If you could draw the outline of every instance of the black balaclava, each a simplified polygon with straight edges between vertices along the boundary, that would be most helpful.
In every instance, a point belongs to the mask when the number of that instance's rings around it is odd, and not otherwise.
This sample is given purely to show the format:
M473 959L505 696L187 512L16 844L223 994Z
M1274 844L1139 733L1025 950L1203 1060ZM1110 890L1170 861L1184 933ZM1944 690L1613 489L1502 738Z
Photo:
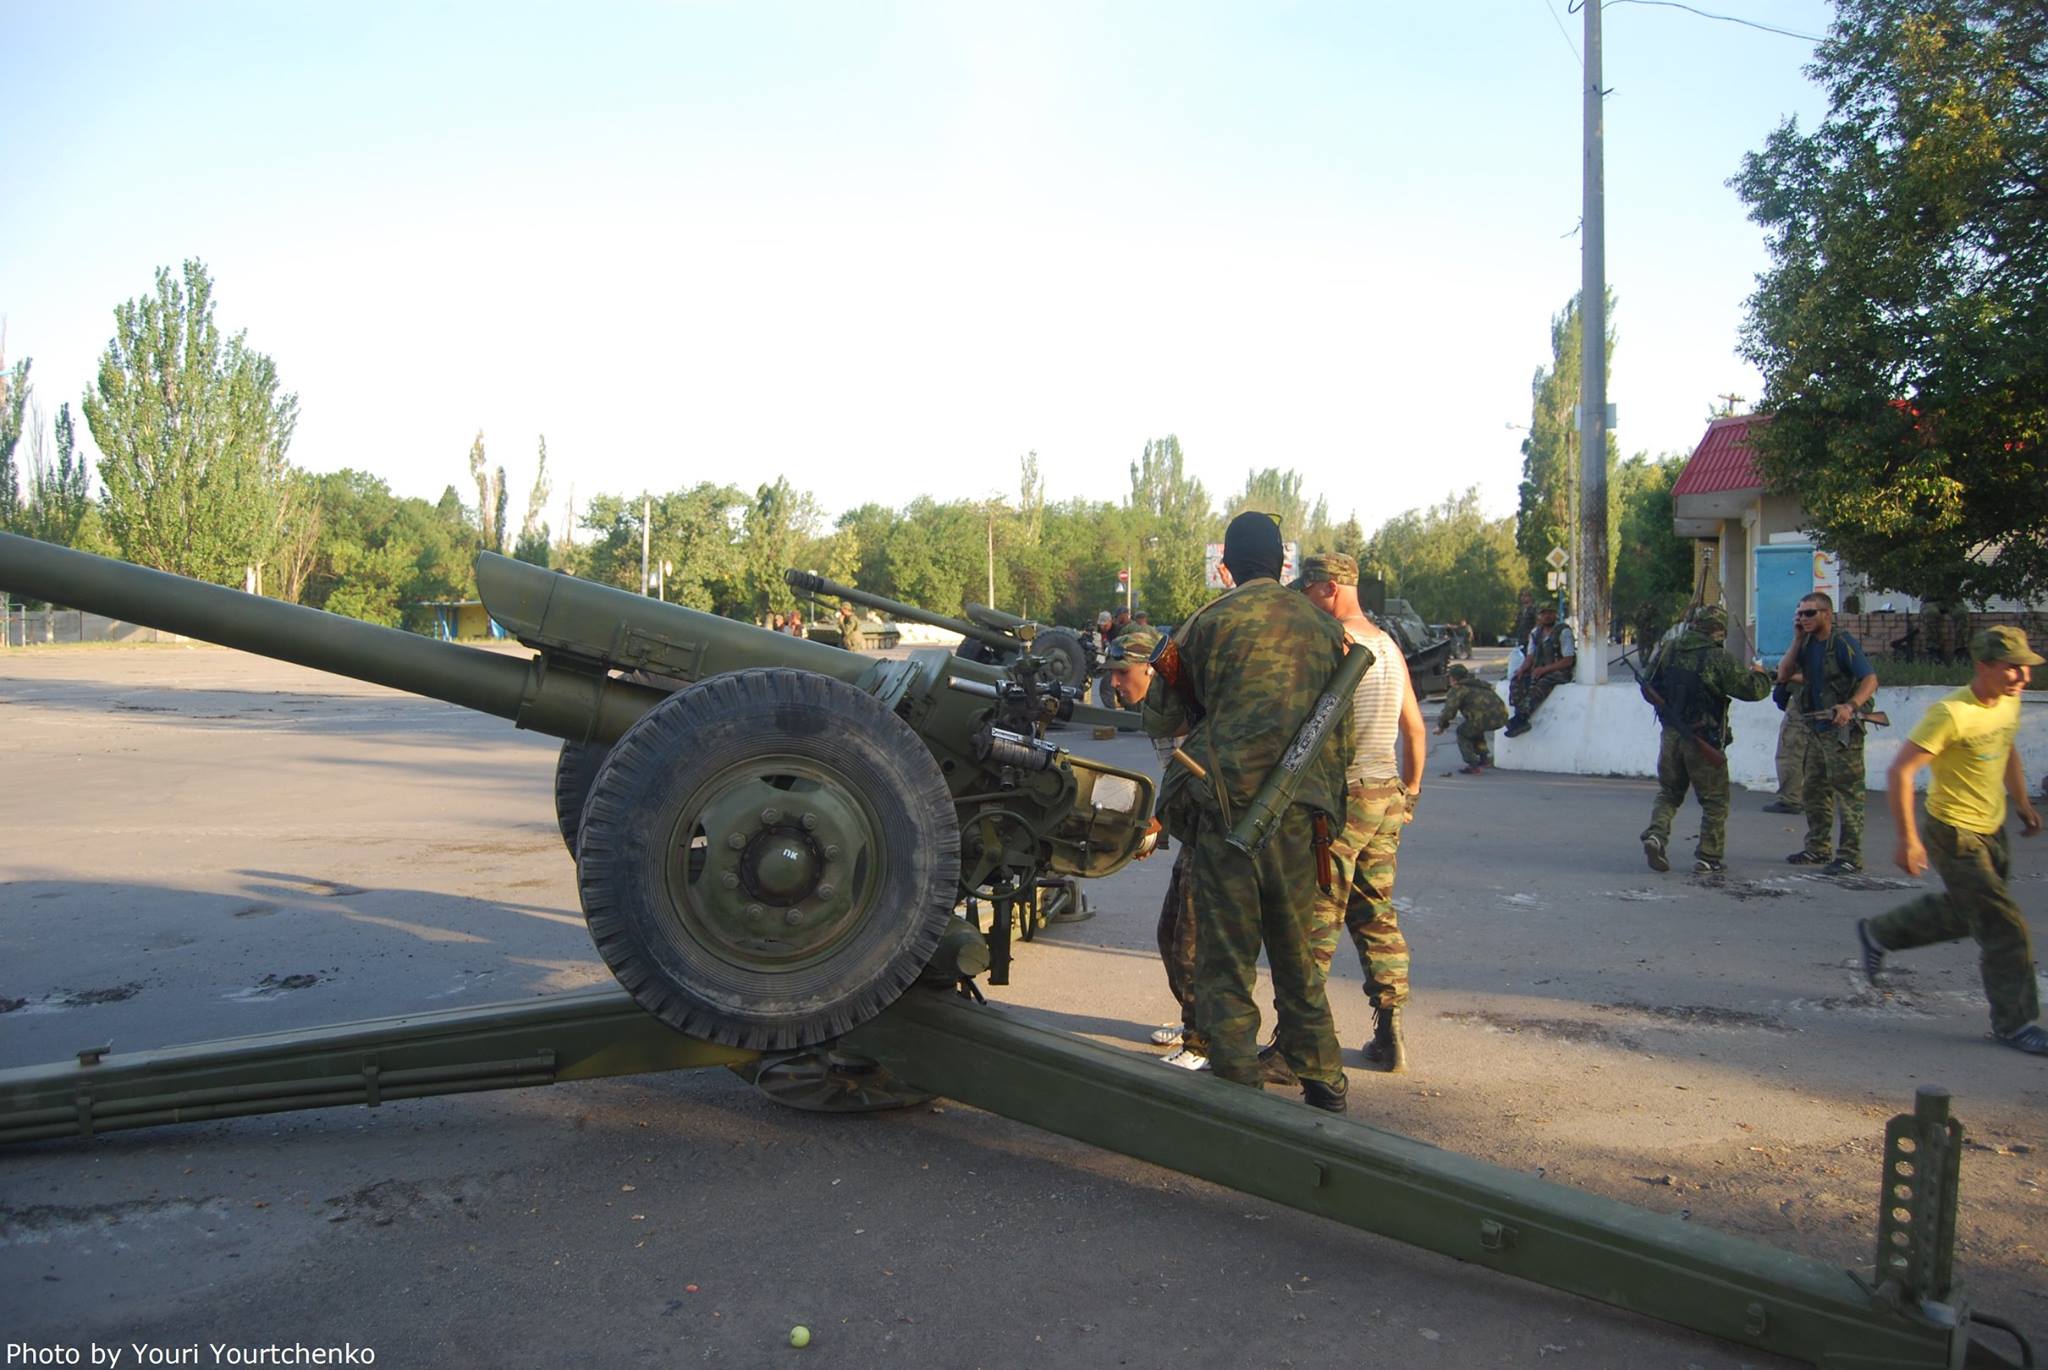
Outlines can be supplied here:
M1275 579L1279 577L1284 556L1280 529L1271 516L1266 513L1247 511L1233 519L1226 530L1222 560L1229 570L1234 581L1240 585L1261 577Z

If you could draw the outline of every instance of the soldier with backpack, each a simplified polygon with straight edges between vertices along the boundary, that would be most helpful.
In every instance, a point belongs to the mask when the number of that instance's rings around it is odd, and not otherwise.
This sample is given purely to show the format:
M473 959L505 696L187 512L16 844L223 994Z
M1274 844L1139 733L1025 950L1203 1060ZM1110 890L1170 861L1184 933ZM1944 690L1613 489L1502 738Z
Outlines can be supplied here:
M1704 605L1692 611L1686 631L1656 651L1643 689L1662 725L1658 769L1659 789L1649 824L1640 837L1650 869L1661 872L1669 869L1667 847L1672 821L1689 788L1698 796L1702 817L1694 874L1715 874L1724 870L1724 847L1729 798L1726 746L1732 737L1727 716L1730 700L1760 701L1770 693L1772 680L1767 672L1743 667L1722 646L1728 627L1726 610L1718 605Z

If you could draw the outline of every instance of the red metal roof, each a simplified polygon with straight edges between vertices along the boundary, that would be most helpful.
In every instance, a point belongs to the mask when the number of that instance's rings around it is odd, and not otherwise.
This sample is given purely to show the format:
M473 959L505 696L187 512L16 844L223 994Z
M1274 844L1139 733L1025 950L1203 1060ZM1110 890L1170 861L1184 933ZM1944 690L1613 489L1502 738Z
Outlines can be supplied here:
M1769 414L1750 414L1714 419L1673 487L1673 496L1761 489L1763 482L1755 467L1747 437L1752 425L1768 423Z

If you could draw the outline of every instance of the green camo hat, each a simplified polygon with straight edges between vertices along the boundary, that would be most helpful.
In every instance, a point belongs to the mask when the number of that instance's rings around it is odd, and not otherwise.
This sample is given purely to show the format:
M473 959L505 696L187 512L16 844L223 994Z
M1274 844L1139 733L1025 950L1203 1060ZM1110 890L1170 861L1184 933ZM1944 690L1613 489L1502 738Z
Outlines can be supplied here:
M1452 663L1446 668L1446 672L1449 677L1457 679L1463 679L1469 677L1470 673L1469 669L1460 663Z
M1972 637L1970 645L1971 656L1976 661L1990 663L2005 663L2032 667L2044 664L2044 658L2032 650L2024 630L2008 625L1996 625L1980 631Z
M1727 610L1722 605L1704 604L1692 611L1691 620L1695 629L1705 632L1719 631L1724 632L1729 628Z
M1340 553L1318 553L1303 560L1299 584L1302 587L1326 581L1341 585L1357 585L1359 576L1358 563L1354 557Z
M1111 669L1119 669L1148 663L1162 636L1157 629L1147 626L1139 626L1130 629L1109 644L1105 652L1106 665Z

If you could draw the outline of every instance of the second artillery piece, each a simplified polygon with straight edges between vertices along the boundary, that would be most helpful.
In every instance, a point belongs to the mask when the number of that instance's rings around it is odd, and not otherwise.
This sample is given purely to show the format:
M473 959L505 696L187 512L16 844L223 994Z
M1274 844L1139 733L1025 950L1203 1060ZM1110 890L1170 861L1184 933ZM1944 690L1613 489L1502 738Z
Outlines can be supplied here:
M842 584L810 571L791 569L785 572L786 583L801 597L827 596L880 611L900 620L922 623L961 635L953 653L966 660L1004 668L1029 655L1040 661L1035 673L1045 688L1059 688L1078 696L1100 664L1089 636L1069 627L1045 625L974 602L965 606L966 618L956 618Z

